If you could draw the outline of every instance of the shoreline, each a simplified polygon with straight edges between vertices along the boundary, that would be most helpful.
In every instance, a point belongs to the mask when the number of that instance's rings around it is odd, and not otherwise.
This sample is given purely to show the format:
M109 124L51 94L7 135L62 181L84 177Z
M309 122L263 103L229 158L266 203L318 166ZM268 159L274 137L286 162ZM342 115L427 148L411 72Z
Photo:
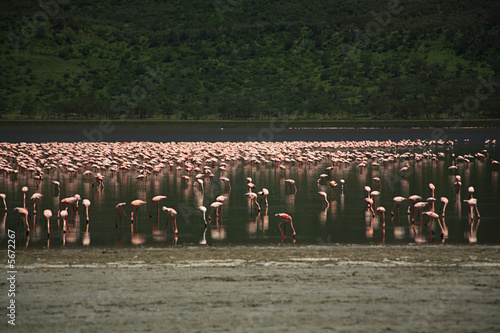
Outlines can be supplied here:
M23 266L46 263L60 263L66 259L68 263L75 261L82 265L103 264L120 261L127 262L139 254L144 257L147 263L155 264L165 262L170 262L196 260L251 260L255 261L299 259L304 258L318 258L322 260L343 260L366 261L393 260L404 260L415 262L475 261L493 262L500 264L500 245L420 245L416 244L406 245L339 245L298 245L286 244L284 245L210 245L206 246L192 245L180 245L169 247L99 247L64 249L30 249L18 251L17 265Z

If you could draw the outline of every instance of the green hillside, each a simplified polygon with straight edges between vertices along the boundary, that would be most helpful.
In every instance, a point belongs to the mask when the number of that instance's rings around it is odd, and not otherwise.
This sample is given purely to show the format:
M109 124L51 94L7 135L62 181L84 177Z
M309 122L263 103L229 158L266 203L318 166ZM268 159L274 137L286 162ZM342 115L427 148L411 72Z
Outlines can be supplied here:
M298 119L440 119L448 117L479 118L500 118L500 20L500 1L378 1L252 1L248 0L184 1L119 1L48 0L44 1L18 1L0 4L1 55L0 116L6 119L79 119L124 118L195 119L265 119L276 116Z

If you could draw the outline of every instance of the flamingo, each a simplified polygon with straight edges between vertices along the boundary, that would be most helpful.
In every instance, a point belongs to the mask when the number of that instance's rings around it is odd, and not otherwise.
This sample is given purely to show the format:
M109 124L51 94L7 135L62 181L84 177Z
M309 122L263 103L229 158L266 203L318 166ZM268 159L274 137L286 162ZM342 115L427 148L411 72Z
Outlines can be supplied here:
M118 217L120 217L120 225L121 223L121 217L120 213L122 212L125 217L126 218L127 218L126 213L125 215L124 209L126 205L126 203L124 202L120 203L119 203L115 206L116 216L115 226L118 227Z
M344 179L340 179L341 186L341 190L343 193L345 182L345 180Z
M383 223L382 225L385 229L385 211L386 211L384 207L380 206L375 210L382 216Z
M202 193L204 192L204 183L202 179L197 179L196 182L193 183L193 186L196 186L197 185Z
M248 183L247 184L247 192L250 192L248 193L252 192L252 191L256 186L256 185L250 182Z
M468 204L469 206L469 218L472 222L474 216L473 212L475 209L478 220L480 217L480 215L477 206L477 199L475 198L471 198L467 200L463 200L463 202Z
M429 183L428 185L430 190L430 197L434 197L435 189L435 185L433 183Z
M262 190L258 192L258 196L261 197L263 197L265 202L265 206L268 207L268 200L267 198L269 194L269 190L267 188L263 188Z
M330 188L331 190L334 194L335 196L335 188L339 185L333 180L329 182Z
M323 208L323 202L327 203L326 204L326 208L328 208L330 204L329 203L327 199L327 195L326 192L322 191L319 191L318 193L322 198L321 204L321 208Z
M82 202L82 203L86 208L86 221L88 225L89 222L89 207L91 204L90 200L88 199L84 199Z
M442 230L442 235L444 235L443 227L442 226L439 219L439 215L436 213L432 211L427 211L422 213L423 214L428 216L428 220L425 225L429 230L431 234L431 238L433 234L434 234L432 230L433 222L435 220L437 220L441 230ZM429 224L430 222L430 226Z
M4 211L7 211L6 195L7 194L1 193L0 193L0 197L2 198L4 207L3 208Z
M69 215L67 210L68 208L67 206L65 209L60 211L60 216L63 220L63 231L64 235L68 230L68 232L70 231L69 228L67 221L68 215Z
M374 202L372 198L368 197L369 198L364 198L364 200L366 204L368 209L371 210L373 218L375 216L375 212L373 208L373 206Z
M161 200L167 199L167 196L163 195L157 195L152 198L152 202L149 215L150 219L152 216L152 210L154 205L158 206L157 207L157 212L159 217L159 204Z
M364 189L366 193L368 199L369 198L371 197L371 191L372 191L370 187L369 186L365 186Z
M22 217L23 219L24 217L27 228L26 235L27 233L27 236L30 231L30 229L28 221L28 216L29 214L27 209L22 207L15 207L14 209L19 215L18 226L21 219Z
M261 211L261 208L257 200L258 195L257 194L252 192L247 192L249 193L245 193L245 196L250 199L251 203L255 203L259 212Z
M131 202L132 211L131 214L131 222L134 223L134 209L136 213L136 217L138 220L138 208L143 205L146 204L147 204L147 202L143 200L138 199Z
M60 192L60 182L58 181L52 181L52 185L53 184L55 188L55 192L58 193Z
M445 217L445 213L446 207L449 201L446 197L441 197L440 200L443 204L442 212L441 217L443 218Z
M207 208L204 206L199 206L198 208L202 213L202 220L204 228L204 230L202 233L202 237L200 241L199 240L199 244L203 245L207 244L206 237L206 233L208 225L206 218L206 214Z
M382 188L381 181L379 177L374 177L372 178L378 186L378 187L379 192Z
M27 209L26 208L26 200L28 189L27 185L26 187L25 185L23 188L22 186L22 191L24 196L23 201L23 205L24 203L23 208Z
M281 223L290 223L293 232L292 234L292 238L295 239L296 233L296 232L293 225L292 218L291 216L285 213L278 213L274 215L277 216L281 218L281 221L278 226L280 230L282 239L282 243L285 238L286 240L286 224L284 226L285 233L281 228Z
M52 211L49 209L45 209L43 213L44 215L47 220L47 237L49 238L50 236L50 232L51 228L50 219L52 216Z
M43 196L42 194L38 193L34 193L31 197L29 202L33 204L33 214L36 215L37 215L37 212L36 208L37 208L39 202Z
M297 188L295 184L295 181L292 179L285 179L285 192L287 188L292 188L293 185L295 192L296 194L297 192Z
M414 204L414 208L412 221L415 221L415 213L418 212L420 217L421 224L422 224L421 209L422 209L429 203L425 202L418 202Z
M400 173L403 178L405 178L406 172L408 172L409 168L409 164L407 162L406 165L399 170Z
M213 211L215 210L216 217L218 217L219 216L218 209L222 207L223 206L223 202L216 201L212 203L210 207L211 207L211 210L209 216L209 220L210 222L212 218L211 217Z
M408 213L409 216L411 214L410 210L411 206L412 208L416 202L422 200L422 197L418 195L413 195L408 198L409 200L409 204L407 213Z
M225 177L220 177L220 179L224 184L224 190L226 190L226 184L229 188L229 191L231 191L231 187L229 178Z
M370 194L371 198L373 198L374 203L374 207L377 207L376 200L380 195L380 191L372 191Z
M393 208L391 212L391 215L394 216L394 210L397 206L398 212L398 218L399 216L399 212L400 204L407 199L401 196L395 196L393 199L394 204Z
M72 211L75 212L75 205L79 199L75 196L71 197L68 197L61 200L60 205L62 209L62 207L66 207L66 208L70 206L72 207ZM58 215L59 217L59 212Z
M175 209L164 206L163 205L162 209L166 214L167 215L167 219L165 231L165 238L167 234L168 221L168 217L170 217L172 222L172 228L174 232L174 236L178 234L178 231L176 221L177 212ZM175 224L175 228L174 226Z

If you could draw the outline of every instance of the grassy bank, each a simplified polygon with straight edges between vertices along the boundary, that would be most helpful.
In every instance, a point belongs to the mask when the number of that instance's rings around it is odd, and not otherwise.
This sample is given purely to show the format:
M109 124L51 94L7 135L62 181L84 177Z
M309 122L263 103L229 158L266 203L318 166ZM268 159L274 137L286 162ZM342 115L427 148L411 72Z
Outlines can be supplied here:
M328 128L332 127L337 128L432 128L471 127L500 128L500 119L484 119L462 120L458 119L436 120L347 120L297 121L275 120L271 119L258 121L200 120L193 121L189 120L180 121L162 120L144 120L140 121L134 120L105 120L104 126L113 126L123 128L133 127L136 128L270 128ZM100 126L101 121L93 120L73 120L69 121L59 120L0 120L0 127L96 127Z

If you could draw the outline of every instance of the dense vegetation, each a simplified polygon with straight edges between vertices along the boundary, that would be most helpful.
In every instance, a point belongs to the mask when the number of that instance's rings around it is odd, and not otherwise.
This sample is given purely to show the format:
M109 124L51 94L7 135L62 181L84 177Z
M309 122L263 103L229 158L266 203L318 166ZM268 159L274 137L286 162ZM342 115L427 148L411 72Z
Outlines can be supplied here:
M264 119L275 116L299 119L356 119L361 118L420 119L454 117L475 118L500 117L500 84L489 86L483 82L500 82L500 2L492 0L441 1L413 0L399 3L395 0L279 1L248 0L178 1L116 0L112 1L44 0L4 2L0 6L1 56L0 117L12 119L90 119L113 118L216 119Z

